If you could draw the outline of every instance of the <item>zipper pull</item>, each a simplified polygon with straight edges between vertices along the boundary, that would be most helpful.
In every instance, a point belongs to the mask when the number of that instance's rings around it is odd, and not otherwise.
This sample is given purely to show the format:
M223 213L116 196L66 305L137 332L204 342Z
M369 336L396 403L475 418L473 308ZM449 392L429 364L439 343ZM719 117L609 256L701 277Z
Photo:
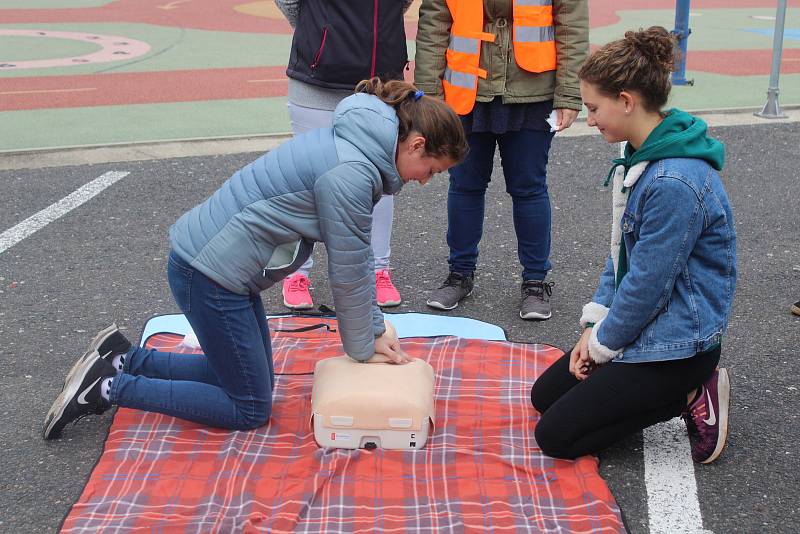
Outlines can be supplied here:
M328 31L328 27L326 24L323 29L320 47L319 48L310 66L313 71L319 64L323 52Z

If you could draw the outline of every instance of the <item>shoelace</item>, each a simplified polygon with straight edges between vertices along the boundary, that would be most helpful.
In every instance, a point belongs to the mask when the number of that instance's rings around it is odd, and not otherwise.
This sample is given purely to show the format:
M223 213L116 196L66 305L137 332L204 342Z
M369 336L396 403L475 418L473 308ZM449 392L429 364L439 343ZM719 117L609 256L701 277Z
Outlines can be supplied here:
M297 276L289 281L289 287L290 291L304 291L308 289L310 284L309 279L304 276Z
M692 414L688 412L681 415L684 420L686 425L688 435L691 443L693 443L702 439L702 437L696 424L694 420L691 415Z
M388 272L384 270L376 272L376 287L381 288L388 289L394 287Z
M549 299L552 294L552 287L554 286L554 282L538 282L536 283L526 283L522 285L522 290L526 297L529 296L535 296L543 299L545 293Z
M685 420L689 433L701 436L705 436L712 429L706 424L698 424L698 422L702 422L707 415L707 411L705 402L701 402L688 409L682 414L682 418ZM704 390L701 389L700 393L702 394Z
M467 278L456 273L450 273L447 278L444 282L439 288L452 287L460 287Z

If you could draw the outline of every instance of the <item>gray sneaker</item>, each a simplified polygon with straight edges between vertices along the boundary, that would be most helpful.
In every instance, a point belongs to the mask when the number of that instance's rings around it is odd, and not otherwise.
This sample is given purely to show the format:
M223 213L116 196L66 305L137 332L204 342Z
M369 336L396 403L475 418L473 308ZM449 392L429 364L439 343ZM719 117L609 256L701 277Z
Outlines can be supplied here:
M434 290L427 301L427 305L433 308L444 310L451 310L455 308L462 299L468 296L472 293L474 286L474 275L466 275L455 272L450 272L449 276L439 288Z
M111 363L116 355L121 354L126 354L132 346L131 342L122 334L116 324L114 323L102 330L92 339L83 355L76 362L66 376L62 390L73 377L83 362L92 357L94 352L97 351L103 359Z
M552 315L550 301L552 291L553 283L539 280L527 280L522 283L521 290L522 300L520 306L520 318L528 320L544 320L549 319Z

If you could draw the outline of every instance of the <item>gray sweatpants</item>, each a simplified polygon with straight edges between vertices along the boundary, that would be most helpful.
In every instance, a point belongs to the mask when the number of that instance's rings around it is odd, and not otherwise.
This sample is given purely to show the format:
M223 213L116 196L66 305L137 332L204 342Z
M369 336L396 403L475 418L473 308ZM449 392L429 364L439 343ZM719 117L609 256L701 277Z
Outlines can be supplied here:
M391 250L391 239L394 199L393 195L384 195L375 206L373 211L371 241L376 271L388 269ZM288 105L289 115L293 133L297 135L310 130L331 126L333 118L333 111L312 108L301 106L290 101ZM313 259L309 258L297 271L307 276L313 265Z

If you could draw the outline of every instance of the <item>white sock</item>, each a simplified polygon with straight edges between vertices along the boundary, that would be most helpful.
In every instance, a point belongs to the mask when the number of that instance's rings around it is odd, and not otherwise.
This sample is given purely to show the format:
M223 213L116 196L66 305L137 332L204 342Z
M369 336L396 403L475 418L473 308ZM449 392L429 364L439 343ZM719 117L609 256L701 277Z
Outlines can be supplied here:
M125 354L123 353L115 355L111 363L117 371L118 375L122 373L125 360Z
M101 384L101 392L100 390L101 395L106 401L110 401L110 391L113 380L114 377L105 378Z

